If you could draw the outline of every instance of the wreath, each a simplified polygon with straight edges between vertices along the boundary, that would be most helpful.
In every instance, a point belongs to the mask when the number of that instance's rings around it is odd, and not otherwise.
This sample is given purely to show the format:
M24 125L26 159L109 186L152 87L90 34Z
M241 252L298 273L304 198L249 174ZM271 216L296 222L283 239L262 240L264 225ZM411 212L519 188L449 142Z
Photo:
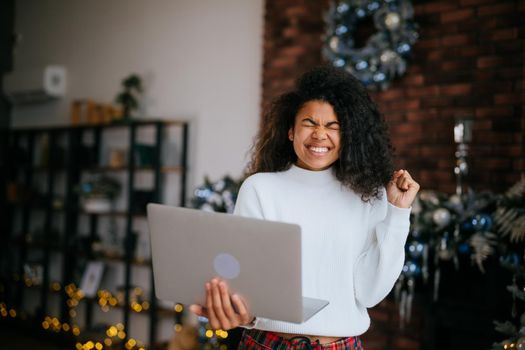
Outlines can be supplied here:
M417 25L413 20L414 10L409 0L347 0L345 1L338 1L332 4L325 18L327 28L324 40L323 56L334 66L344 68L358 78L364 85L373 90L388 88L394 78L403 75L407 68L407 60L412 50L412 46L418 40ZM368 38L364 47L360 48L355 47L355 34L359 23L372 15L376 32Z

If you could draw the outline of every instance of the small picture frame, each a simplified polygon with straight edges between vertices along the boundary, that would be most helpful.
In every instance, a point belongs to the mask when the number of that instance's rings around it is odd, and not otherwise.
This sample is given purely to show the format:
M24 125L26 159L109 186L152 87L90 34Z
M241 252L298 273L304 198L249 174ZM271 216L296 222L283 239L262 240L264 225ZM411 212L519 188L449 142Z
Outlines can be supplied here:
M80 287L86 297L91 298L95 297L101 282L104 270L104 263L99 261L91 261L87 263L87 264L81 280Z

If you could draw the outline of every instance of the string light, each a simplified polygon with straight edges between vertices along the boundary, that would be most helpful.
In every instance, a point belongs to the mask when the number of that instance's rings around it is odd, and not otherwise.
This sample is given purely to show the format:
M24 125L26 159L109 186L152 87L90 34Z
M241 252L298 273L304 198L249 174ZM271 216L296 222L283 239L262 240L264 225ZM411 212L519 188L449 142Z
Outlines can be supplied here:
M117 335L118 331L116 327L114 326L112 326L107 329L106 333L108 337L115 337Z
M114 346L115 342L114 338L122 340L126 338L125 327L121 322L107 327L106 332L107 337L102 341L87 340L85 343L77 342L75 346L77 350L100 350ZM81 300L85 297L85 293L73 283L66 285L63 287L57 281L50 284L50 290L57 292L63 288L68 297L66 301L71 318L75 318L77 315L76 309L79 305ZM54 332L70 332L77 338L81 332L79 325L71 325L65 322L63 323L56 317L50 316L46 316L41 323L43 329ZM116 307L123 304L124 295L120 292L115 296L111 294L108 290L99 290L97 293L99 305L103 311L109 310L109 307ZM150 303L147 301L139 301L138 298L144 294L143 290L137 287L133 289L133 300L130 304L132 310L136 312L142 312L150 308ZM136 339L129 338L124 345L129 350L135 349L140 350L145 350L144 344ZM3 317L17 317L17 313L15 309L8 309L6 303L2 302L0 305L0 315ZM183 308L181 304L176 304L176 311L181 312ZM183 327L178 323L175 328L180 330ZM24 316L21 313L20 317ZM214 336L212 331L211 336ZM31 281L24 281L31 283Z
M183 311L183 305L179 303L177 303L174 308L175 311L179 313Z
M2 317L7 317L8 313L6 304L4 303L0 303L0 313Z
M131 338L126 342L125 347L128 349L132 349L137 344L135 339Z
M57 292L61 290L61 286L59 282L53 282L51 285L51 289L56 292Z

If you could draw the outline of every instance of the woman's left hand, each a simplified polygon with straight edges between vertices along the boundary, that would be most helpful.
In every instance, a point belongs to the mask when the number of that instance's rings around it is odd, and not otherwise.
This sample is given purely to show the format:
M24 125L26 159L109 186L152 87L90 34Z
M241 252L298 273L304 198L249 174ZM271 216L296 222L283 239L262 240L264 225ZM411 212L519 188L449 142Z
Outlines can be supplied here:
M388 184L386 188L388 201L393 205L397 207L404 208L409 208L412 204L420 187L418 183L413 180L408 171L404 170L395 171L391 180Z

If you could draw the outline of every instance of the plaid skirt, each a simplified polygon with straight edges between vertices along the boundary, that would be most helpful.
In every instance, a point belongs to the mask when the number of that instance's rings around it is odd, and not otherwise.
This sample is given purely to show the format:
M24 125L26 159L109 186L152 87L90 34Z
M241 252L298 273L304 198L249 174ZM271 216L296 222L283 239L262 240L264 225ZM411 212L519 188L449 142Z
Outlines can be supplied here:
M318 341L311 342L309 338L303 336L299 336L288 339L279 336L271 332L254 329L246 329L243 333L238 349L241 350L279 350L296 349L335 350L363 350L360 338L358 337L348 337L326 344L319 344Z

